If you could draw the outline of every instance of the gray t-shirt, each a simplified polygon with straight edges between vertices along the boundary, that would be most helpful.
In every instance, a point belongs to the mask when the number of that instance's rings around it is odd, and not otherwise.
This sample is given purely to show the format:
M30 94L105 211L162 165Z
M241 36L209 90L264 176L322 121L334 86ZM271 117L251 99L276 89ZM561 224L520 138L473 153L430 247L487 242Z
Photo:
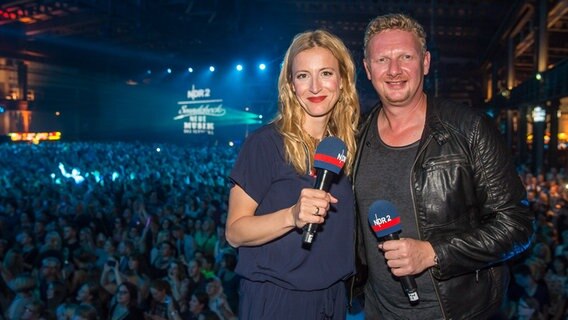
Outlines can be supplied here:
M433 283L428 270L415 277L420 298L420 303L414 306L410 304L397 277L393 276L387 265L382 252L377 249L378 240L368 224L367 215L370 205L377 200L386 200L392 202L400 213L402 230L399 236L402 237L418 239L417 223L411 198L410 173L418 148L418 142L402 147L389 147L380 140L375 124L370 129L365 139L355 185L355 190L361 222L364 230L363 234L366 250L367 261L369 268L369 280L365 289L365 313L367 319L442 319L441 310L435 293ZM376 114L373 120L376 124Z

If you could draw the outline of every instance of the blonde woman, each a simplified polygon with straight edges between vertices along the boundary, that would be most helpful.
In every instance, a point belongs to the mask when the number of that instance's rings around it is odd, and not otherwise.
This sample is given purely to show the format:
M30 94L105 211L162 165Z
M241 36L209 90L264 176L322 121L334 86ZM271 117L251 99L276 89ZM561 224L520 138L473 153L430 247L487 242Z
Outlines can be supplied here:
M228 242L239 249L239 261L235 271L242 276L239 315L239 319L344 319L346 311L344 286L342 282L354 272L354 207L352 190L349 178L355 150L355 135L359 114L359 102L355 87L355 67L348 50L339 38L325 31L317 30L298 34L286 52L279 79L279 112L275 121L251 134L244 143L230 176L233 184L230 194L226 234ZM318 143L327 136L334 136L344 141L347 147L347 159L343 174L333 181L329 192L314 189L313 159ZM309 223L321 225L310 249L302 248L302 228Z

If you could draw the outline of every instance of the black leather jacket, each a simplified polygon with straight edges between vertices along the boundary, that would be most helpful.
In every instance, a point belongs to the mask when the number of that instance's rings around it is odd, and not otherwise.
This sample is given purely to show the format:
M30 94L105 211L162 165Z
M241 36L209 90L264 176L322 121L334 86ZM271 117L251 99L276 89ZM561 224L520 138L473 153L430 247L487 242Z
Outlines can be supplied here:
M411 191L420 239L431 242L439 261L438 266L430 269L439 302L445 319L486 319L497 310L506 294L509 278L508 267L504 262L528 248L533 232L532 228L533 216L528 209L525 190L517 173L509 153L493 123L475 110L447 101L439 101L428 98L426 124L412 171ZM365 265L364 246L359 233L357 244L358 259ZM361 130L363 139L369 129L376 130L376 125L370 121L371 115ZM360 140L353 178L357 177L360 154L365 144ZM380 106L372 112L379 112Z

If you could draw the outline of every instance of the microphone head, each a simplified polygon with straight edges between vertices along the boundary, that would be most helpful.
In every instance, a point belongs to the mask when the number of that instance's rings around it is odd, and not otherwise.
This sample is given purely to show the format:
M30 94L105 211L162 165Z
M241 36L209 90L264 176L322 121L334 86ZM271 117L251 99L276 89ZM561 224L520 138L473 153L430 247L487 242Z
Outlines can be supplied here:
M347 151L345 143L340 139L336 137L330 136L323 139L316 148L314 160L314 167L317 169L322 169L330 171L337 174L341 171L346 161L346 153Z
M377 200L370 206L368 214L368 220L369 224L372 228L378 238L381 238L398 232L401 230L400 219L400 215L395 207L391 202L384 200Z

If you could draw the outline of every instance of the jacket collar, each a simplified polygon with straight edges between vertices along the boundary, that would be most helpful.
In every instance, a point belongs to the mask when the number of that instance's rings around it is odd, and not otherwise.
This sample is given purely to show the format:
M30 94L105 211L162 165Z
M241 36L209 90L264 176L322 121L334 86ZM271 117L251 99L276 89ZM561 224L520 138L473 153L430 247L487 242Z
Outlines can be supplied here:
M430 135L440 146L446 143L450 136L450 134L448 130L443 123L440 117L439 113L439 109L435 98L431 98L427 97L427 106L426 121L424 130L423 134L421 138L421 144L423 144L427 139Z

